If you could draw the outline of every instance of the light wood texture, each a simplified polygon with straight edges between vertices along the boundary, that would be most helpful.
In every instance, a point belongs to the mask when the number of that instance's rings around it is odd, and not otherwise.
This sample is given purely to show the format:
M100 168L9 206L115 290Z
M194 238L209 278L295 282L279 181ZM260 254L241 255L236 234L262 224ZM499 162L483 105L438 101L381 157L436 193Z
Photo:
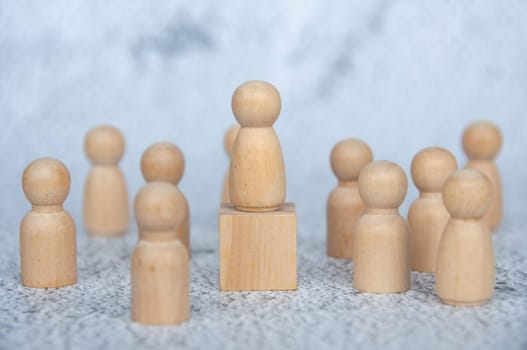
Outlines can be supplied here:
M83 210L84 214L84 224L87 232L95 236L122 236L126 231L129 224L129 208L128 195L124 176L118 166L118 162L123 156L125 144L123 136L116 128L109 126L99 126L89 131L85 139L85 152L92 163L92 167L85 182Z
M442 199L442 189L447 177L457 170L457 162L454 156L447 150L437 147L429 147L418 152L412 161L411 172L413 180L420 193L420 197L413 202L408 213L408 221L410 236L412 264L412 270L423 272L435 272L439 243L445 227L450 218Z
M239 125L234 125L229 128L225 134L224 141L224 147L227 154L229 158L229 167L230 165L230 161L232 156L232 152L234 145L235 140L237 135L240 128ZM229 175L229 169L228 167L226 175L224 179L222 196L221 203L230 203L230 191L229 180L230 182Z
M407 188L407 178L403 170L396 164L386 161L376 161L363 168L359 176L359 193L367 208L366 213L360 217L353 233L353 256L354 276L353 287L361 292L380 293L397 293L407 291L410 287L409 235L406 221L398 214L398 208L406 196Z
M186 247L175 237L174 233L177 226L181 225L184 219L182 208L185 200L175 186L164 182L153 182L146 185L138 192L134 204L138 227L140 231L140 239L132 254L131 263L131 289L132 318L134 322L152 325L163 325L178 324L184 322L190 318L190 299L189 258Z
M180 209L183 213L184 218L182 223L175 229L176 236L183 244L187 249L190 255L191 250L190 245L190 211L187 199L179 189L178 185L183 175L185 166L184 156L180 149L174 144L167 142L160 142L152 145L145 150L141 158L141 171L146 182L166 182L174 185L181 194L184 201Z
M241 127L235 141L230 166L230 196L232 204L239 210L250 212L261 212L278 210L284 202L286 193L285 170L281 147L277 136L272 126L280 113L281 101L279 93L273 85L262 81L249 81L238 87L233 94L232 101L232 110Z
M337 187L328 196L326 217L327 225L327 255L332 257L352 259L352 235L357 219L365 212L366 207L359 195L357 182L360 170L366 165L372 161L373 155L369 146L361 140L350 138L339 142L334 147L331 153L330 158L331 167L339 182Z
M293 203L285 203L278 211L259 213L239 212L230 204L222 204L219 217L220 241L220 289L226 291L275 290L296 290L297 284L296 211Z
M503 202L501 181L498 169L495 163L495 159L501 148L502 144L502 135L500 130L495 124L485 121L479 121L471 124L465 129L462 142L463 148L469 159L466 168L479 170L487 176L491 181L493 194L493 201L490 208L484 218L488 224L492 231L496 230L502 219Z
M491 182L487 177L477 170L466 169L456 172L449 177L444 185L443 198L445 204L452 217L446 227L440 243L435 277L437 294L444 303L457 306L474 306L487 303L493 294L495 281L495 265L491 234L487 224L482 219L491 204L492 194Z
M55 288L75 284L77 280L76 231L74 222L71 216L64 210L62 205L70 191L70 175L65 165L56 159L48 158L40 158L30 163L23 172L22 183L25 196L32 205L32 209L23 219L20 225L20 246L21 280L24 286L35 288Z

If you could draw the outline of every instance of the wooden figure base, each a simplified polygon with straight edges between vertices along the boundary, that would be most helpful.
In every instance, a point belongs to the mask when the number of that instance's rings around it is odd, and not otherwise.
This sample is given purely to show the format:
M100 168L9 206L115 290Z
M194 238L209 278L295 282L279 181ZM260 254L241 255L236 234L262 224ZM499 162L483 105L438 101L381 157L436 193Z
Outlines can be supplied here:
M296 209L294 203L285 203L279 210L271 212L244 212L238 211L230 204L225 203L221 205L219 217L220 263L220 290L225 291L289 290L297 290L297 257L296 234Z
M462 307L472 307L484 305L488 303L490 299L486 299L477 301L463 301L447 300L441 299L441 301L445 304L453 306Z

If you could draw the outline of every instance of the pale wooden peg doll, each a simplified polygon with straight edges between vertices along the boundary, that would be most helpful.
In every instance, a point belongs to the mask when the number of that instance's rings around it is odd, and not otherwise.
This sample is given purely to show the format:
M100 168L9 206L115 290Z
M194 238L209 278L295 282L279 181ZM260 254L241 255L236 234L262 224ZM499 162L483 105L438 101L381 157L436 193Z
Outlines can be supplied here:
M233 149L230 167L230 198L232 203L237 210L251 212L262 212L278 210L284 202L286 192L285 167L280 143L272 126L278 117L281 109L281 100L278 90L272 85L263 81L249 81L239 86L234 92L232 99L232 111L241 126L236 138Z
M480 170L466 169L454 173L446 181L443 191L443 198L445 205L451 216L442 236L437 259L436 273L435 277L437 294L444 303L457 306L475 306L487 303L493 294L495 281L495 265L492 241L490 229L483 219L491 204L492 194L492 183Z
M141 158L141 172L146 182L151 182L156 181L169 183L175 186L179 191L178 185L183 175L185 166L184 156L180 149L174 144L167 142L160 142L152 145L145 150ZM181 194L185 202L180 209L183 213L184 219L181 225L176 228L176 236L185 246L190 254L190 211L188 202L183 194Z
M232 152L237 134L240 128L239 125L235 125L230 127L225 134L224 141L224 147L227 154L229 158L229 163L232 156ZM229 169L227 169L227 173L224 180L222 196L222 203L230 203L230 198L229 175Z
M361 140L351 138L338 142L333 148L330 157L331 168L338 179L338 186L330 193L327 203L327 255L332 257L352 259L352 235L357 219L365 212L366 207L359 195L358 186L358 178L360 170L366 165L372 161L373 155L369 146Z
M476 169L484 173L490 179L493 189L493 201L490 208L484 218L493 232L499 225L502 218L502 209L503 205L501 181L498 169L495 163L495 159L501 148L502 142L502 134L498 127L493 123L486 121L479 121L471 124L465 129L462 142L464 150L469 159L465 168Z
M408 222L410 233L412 265L412 270L423 272L435 272L435 268L439 243L445 227L450 218L442 199L442 191L444 183L449 175L457 170L457 162L454 156L445 149L437 147L429 147L418 152L412 161L411 172L414 183L420 192L420 196L412 204L408 213Z
M134 322L152 325L163 325L178 324L186 321L190 318L189 271L189 258L186 247L175 237L174 232L184 219L183 208L185 204L185 200L175 186L165 182L151 182L144 186L136 196L134 205L137 224L140 231L140 238L133 252L131 260L131 276L132 318Z
M21 281L24 286L36 288L55 288L75 284L77 280L76 231L75 224L69 213L62 206L70 190L70 174L65 165L56 159L48 158L40 158L30 163L23 172L22 183L25 196L32 205L31 211L25 215L20 225L20 245Z
M126 231L129 224L129 206L127 188L123 174L118 166L118 162L123 156L125 144L124 138L118 129L110 126L99 126L89 131L86 136L84 145L86 154L92 163L92 167L87 178L84 190L84 222L87 232L95 236L122 236Z
M406 291L410 288L409 235L406 220L399 215L398 208L406 196L407 190L407 178L403 170L397 164L387 161L377 161L371 163L362 169L359 176L359 193L367 208L366 213L359 218L353 234L352 241L354 274L353 287L361 292L379 293L397 293Z

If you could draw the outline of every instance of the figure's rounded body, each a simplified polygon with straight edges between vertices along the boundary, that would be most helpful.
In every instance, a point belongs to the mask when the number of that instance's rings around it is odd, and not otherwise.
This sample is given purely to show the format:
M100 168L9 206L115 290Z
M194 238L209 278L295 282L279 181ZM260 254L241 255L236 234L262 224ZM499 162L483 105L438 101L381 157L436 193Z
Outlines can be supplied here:
M475 306L487 303L494 293L495 275L494 259L491 233L485 222L481 220L452 219L446 226L440 245L437 261L437 268L435 277L437 293L444 303L457 306Z
M238 210L256 212L272 211L280 208L284 202L286 190L285 167L280 144L275 132L272 127L246 128L242 127L238 133L233 150L229 172L230 176L230 200Z
M88 175L84 190L84 202L83 206L85 227L88 233L100 236L117 236L122 235L126 232L129 222L128 195L124 177L121 171L117 166L95 165L90 171Z
M411 237L411 246L412 270L423 272L435 272L438 249L444 228L450 218L450 215L442 203L441 193L431 193L420 196L410 207L408 215L408 221Z
M397 293L406 291L410 289L409 243L409 236L406 221L395 212L388 214L368 211L358 219L353 239L354 277L353 284L354 288L364 292L377 293Z
M343 185L340 185L330 193L327 203L327 255L337 258L351 259L353 254L352 251L352 234L355 228L357 219L366 211L366 207L360 198L358 190L358 184L355 182Z
M33 210L26 215L20 224L21 272L22 285L37 288L54 288L71 285L77 283L76 234L75 223L70 215L60 208L54 211L37 212Z
M155 325L172 324L179 324L189 319L190 315L189 284L189 259L186 248L177 240L169 241L145 241L141 240L137 245L133 253L131 266L132 276L132 319L136 322Z
M230 203L230 183L229 185L230 177L229 173L230 161L232 156L232 152L237 135L240 128L239 125L235 125L230 127L225 134L224 139L224 147L227 154L229 158L229 167L227 168L227 172L225 176L223 185L222 198L221 203Z
M487 213L485 214L484 219L492 231L496 230L500 223L501 222L503 206L503 201L500 176L496 164L493 162L482 160L469 160L465 168L478 170L487 176L491 182L493 197L492 203Z

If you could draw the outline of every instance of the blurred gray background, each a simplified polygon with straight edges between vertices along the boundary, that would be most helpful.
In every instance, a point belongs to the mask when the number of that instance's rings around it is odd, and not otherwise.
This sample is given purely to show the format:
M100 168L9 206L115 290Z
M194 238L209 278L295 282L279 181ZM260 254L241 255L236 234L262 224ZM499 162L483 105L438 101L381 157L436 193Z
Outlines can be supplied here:
M395 161L408 171L412 157L421 148L434 145L446 147L456 155L461 166L466 162L459 143L463 128L474 119L490 119L502 127L505 143L498 160L504 183L506 218L526 212L520 205L527 194L524 139L527 125L527 1L452 1L342 1L330 4L324 1L270 1L257 5L242 0L225 2L65 1L46 2L0 1L0 157L1 171L0 225L16 236L20 219L30 207L21 190L20 177L26 164L37 157L50 156L63 160L72 174L72 188L65 207L72 213L82 233L82 189L90 165L82 152L85 132L100 123L111 124L123 130L128 145L121 166L128 182L131 201L143 182L139 168L140 153L153 142L165 140L176 143L185 153L187 166L181 186L190 203L194 227L215 228L222 181L228 162L222 146L224 131L235 122L230 109L231 92L241 83L254 78L273 82L282 94L283 108L275 127L281 141L286 163L288 200L297 202L300 239L321 240L325 238L325 209L327 194L337 184L329 166L329 152L336 142L347 137L359 137L371 145L375 158ZM409 193L400 211L404 214L417 193L410 178Z

